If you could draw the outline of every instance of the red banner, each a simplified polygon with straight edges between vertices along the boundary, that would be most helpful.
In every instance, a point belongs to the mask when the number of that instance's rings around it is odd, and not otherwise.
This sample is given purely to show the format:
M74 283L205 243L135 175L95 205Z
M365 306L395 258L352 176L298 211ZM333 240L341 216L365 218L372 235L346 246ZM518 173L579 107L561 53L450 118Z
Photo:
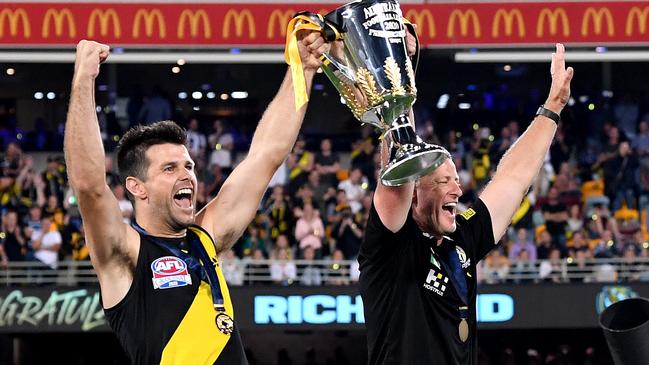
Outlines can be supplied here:
M49 47L75 44L80 38L95 39L112 45L189 47L202 46L225 47L240 46L247 47L271 46L282 47L285 40L286 24L295 12L307 10L324 14L335 8L335 4L302 3L292 4L269 4L179 3L175 4L145 3L0 3L0 47L30 46ZM559 41L569 44L626 45L649 44L649 2L641 1L533 2L401 4L404 16L419 25L420 40L424 46L435 47L500 46L549 44Z

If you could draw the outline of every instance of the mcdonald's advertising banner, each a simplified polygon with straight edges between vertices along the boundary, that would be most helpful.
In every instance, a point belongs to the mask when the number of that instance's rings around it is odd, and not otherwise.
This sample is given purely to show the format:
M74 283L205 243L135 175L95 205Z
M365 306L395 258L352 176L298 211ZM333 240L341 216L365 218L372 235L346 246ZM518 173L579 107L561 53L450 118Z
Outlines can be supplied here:
M597 328L599 314L609 305L617 301L633 297L649 297L649 283L634 282L626 284L512 284L481 286L476 302L477 321L480 329L541 329L564 328ZM231 287L230 292L234 306L236 324L242 331L341 330L365 331L364 306L356 286L294 287L270 286ZM103 312L98 288L93 286L78 287L0 287L0 333L109 332Z
M98 40L115 46L216 47L253 47L270 46L277 48L284 46L287 23L296 12L305 10L325 14L341 4L309 2L295 3L147 3L115 2L103 3L12 2L0 4L0 47L11 48L24 46L41 47L69 46L84 38ZM561 41L571 45L649 45L649 1L530 2L468 3L437 2L429 4L402 4L403 16L419 25L420 40L424 46L446 48L480 46L546 45Z

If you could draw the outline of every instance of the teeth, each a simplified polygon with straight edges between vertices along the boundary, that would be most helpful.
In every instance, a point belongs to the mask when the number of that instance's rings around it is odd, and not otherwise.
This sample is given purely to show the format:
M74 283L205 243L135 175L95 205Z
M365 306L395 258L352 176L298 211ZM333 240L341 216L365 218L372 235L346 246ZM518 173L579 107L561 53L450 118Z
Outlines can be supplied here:
M191 195L192 194L192 190L188 188L182 188L184 189L180 189L175 195L187 194Z
M445 203L443 207L455 208L457 205L457 203Z

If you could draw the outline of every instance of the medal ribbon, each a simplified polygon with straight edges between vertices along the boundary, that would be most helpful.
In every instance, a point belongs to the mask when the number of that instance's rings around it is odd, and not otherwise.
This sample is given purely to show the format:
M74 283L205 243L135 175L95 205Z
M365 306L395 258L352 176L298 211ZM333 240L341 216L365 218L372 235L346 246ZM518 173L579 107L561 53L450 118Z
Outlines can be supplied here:
M464 305L458 308L461 320L466 321L468 318L468 289L465 277L461 266L457 249L453 249L446 251L448 252L446 260L440 260L440 261L446 272L451 274L449 277L460 299Z
M199 237L192 231L193 227L190 228L186 237L190 245L191 249L199 255L199 259L189 254L184 252L178 247L150 234L140 226L137 222L133 221L131 225L136 231L146 237L154 243L186 262L190 271L199 277L203 281L207 282L210 286L211 290L214 307L217 311L225 311L224 301L219 282L214 265L209 257L207 252L200 241Z

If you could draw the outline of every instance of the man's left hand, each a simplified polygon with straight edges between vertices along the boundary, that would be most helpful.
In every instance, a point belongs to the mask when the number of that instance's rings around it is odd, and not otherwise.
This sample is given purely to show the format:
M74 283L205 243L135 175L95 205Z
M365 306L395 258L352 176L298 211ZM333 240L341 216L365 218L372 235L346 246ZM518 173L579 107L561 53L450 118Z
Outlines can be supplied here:
M320 32L314 31L302 31L297 33L298 43L298 47L303 67L306 70L316 71L322 64L320 57L329 50L330 44L325 41Z
M544 107L558 114L560 114L565 105L568 103L570 96L570 83L574 74L574 69L571 67L565 68L565 48L563 44L557 43L556 46L556 53L552 53L552 60L550 73L552 78L552 82L548 98L545 103Z

